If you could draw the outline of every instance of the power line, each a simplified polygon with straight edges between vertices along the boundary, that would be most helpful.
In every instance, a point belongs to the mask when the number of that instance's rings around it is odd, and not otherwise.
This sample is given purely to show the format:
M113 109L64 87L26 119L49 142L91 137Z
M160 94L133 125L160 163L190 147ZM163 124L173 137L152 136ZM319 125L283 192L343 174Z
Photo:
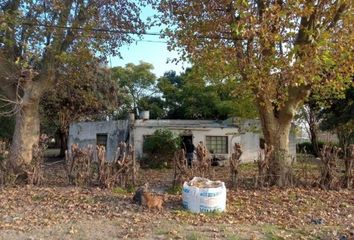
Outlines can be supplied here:
M164 43L164 44L169 42L165 41L161 41L155 40L136 40L137 42L141 42L156 43Z
M132 34L139 35L156 36L163 37L163 34L154 32L142 32L123 30L115 30L100 28L85 28L81 27L63 26L54 25L40 24L36 24L27 22L23 22L22 25L37 26L37 27L54 28L62 29L75 30L83 31L100 32L104 32L116 34ZM212 39L237 41L244 40L241 38L237 38L225 36L211 35L201 35L197 36L193 36L199 39Z
M40 24L36 24L27 22L23 22L22 25L35 26L39 27L52 28L62 29L75 30L83 31L100 32L104 32L118 34L130 34L143 35L156 36L160 36L161 38L162 34L161 33L147 32L128 31L124 30L116 30L100 28L85 28L81 27L63 26L54 25Z

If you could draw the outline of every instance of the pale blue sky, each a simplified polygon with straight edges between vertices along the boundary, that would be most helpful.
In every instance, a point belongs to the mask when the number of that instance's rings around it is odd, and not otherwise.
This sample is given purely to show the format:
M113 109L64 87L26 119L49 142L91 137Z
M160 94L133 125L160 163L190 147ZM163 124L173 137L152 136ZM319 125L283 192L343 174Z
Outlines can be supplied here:
M167 63L167 61L171 60L174 58L178 58L178 54L175 50L171 52L167 50L167 39L162 39L158 36L144 35L142 41L139 41L129 46L123 46L120 50L122 56L122 60L118 57L113 57L110 59L112 67L117 66L124 66L128 63L132 63L137 64L141 61L147 62L153 64L154 68L153 73L158 77L162 76L165 72L170 70L174 70L179 73L185 69L188 65L187 63L177 62L179 63L171 62ZM142 13L142 17L145 18L153 16L154 12L155 11L148 7L143 9ZM160 28L155 27L147 31L150 32L156 33L160 32Z

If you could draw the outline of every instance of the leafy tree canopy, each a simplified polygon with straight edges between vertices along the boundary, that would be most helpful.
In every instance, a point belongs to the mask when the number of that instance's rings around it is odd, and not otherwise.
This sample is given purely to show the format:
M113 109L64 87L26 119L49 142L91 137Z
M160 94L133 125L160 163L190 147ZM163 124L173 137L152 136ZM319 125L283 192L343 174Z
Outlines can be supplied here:
M221 83L209 80L199 72L194 71L194 69L187 69L186 72L178 76L175 72L172 71L165 73L165 75L158 80L158 89L162 92L162 96L165 101L165 108L167 112L167 118L188 119L225 119L232 116L251 118L256 116L255 105L254 105L252 96L244 94L240 95L235 91L237 83L230 79Z
M156 79L155 75L151 72L153 69L153 65L149 63L141 62L137 65L132 63L128 63L125 67L116 67L112 68L112 76L122 90L126 92L129 97L125 99L126 106L123 106L122 112L130 112L132 111L137 112L139 107L138 103L141 99L145 97L152 96L155 91L154 87Z
M24 172L24 167L32 161L32 146L38 142L39 136L39 102L44 94L58 86L57 81L61 79L59 76L67 65L72 64L72 60L83 53L88 53L102 60L109 55L117 55L121 45L134 42L134 35L139 35L145 31L146 26L140 18L140 6L148 1L132 1L128 0L120 1L107 0L97 1L84 1L78 0L48 1L9 0L0 2L0 87L4 95L3 99L16 105L21 111L16 112L16 124L10 156L11 166L15 172Z
M112 115L119 105L116 86L111 77L110 71L104 67L101 62L87 51L81 51L77 57L72 57L70 63L61 67L61 71L56 88L49 91L42 97L41 106L42 117L47 119L46 123L50 123L52 131L60 128L62 132L67 132L70 123L76 121L95 120L104 119L108 116ZM47 126L46 130L51 130ZM57 127L54 130L53 125ZM45 126L46 124L41 125Z
M166 33L170 38L170 47L181 51L182 57L189 60L209 77L221 81L235 78L243 87L253 93L258 109L265 141L269 146L273 146L276 153L272 159L268 170L269 180L271 184L282 186L289 184L290 175L289 137L291 123L298 109L314 88L335 89L337 93L343 91L353 72L353 59L352 54L354 49L353 34L353 5L351 0L336 1L324 0L315 1L293 0L284 1L246 0L236 1L214 0L206 1L196 0L160 0L158 8L161 13L161 20L168 25Z

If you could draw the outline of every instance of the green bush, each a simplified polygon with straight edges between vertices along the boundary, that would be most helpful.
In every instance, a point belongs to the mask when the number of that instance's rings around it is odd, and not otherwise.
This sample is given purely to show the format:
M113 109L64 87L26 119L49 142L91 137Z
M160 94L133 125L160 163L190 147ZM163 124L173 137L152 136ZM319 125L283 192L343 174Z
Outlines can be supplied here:
M143 146L143 150L147 155L144 163L153 168L159 168L166 167L165 163L170 164L173 157L174 152L181 147L181 138L170 131L165 129L159 129L154 132L154 134L145 138Z

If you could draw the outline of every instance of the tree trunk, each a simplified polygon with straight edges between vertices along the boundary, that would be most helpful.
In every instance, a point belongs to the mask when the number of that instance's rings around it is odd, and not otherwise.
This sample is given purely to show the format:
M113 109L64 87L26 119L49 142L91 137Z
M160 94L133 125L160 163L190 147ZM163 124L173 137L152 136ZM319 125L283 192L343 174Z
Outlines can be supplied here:
M281 109L276 109L270 101L264 103L266 104L258 104L259 113L264 137L267 146L273 146L274 151L270 157L268 173L267 172L266 181L271 185L275 185L283 187L291 184L292 178L291 164L292 160L289 150L289 137L291 128L291 124L297 105L293 103L289 100Z
M291 126L291 120L284 118L276 118L272 115L273 121L266 121L262 120L262 127L265 140L268 146L273 146L274 148L273 156L271 156L270 161L270 165L268 170L267 179L271 185L277 185L281 187L289 185L291 182L291 157L289 153L289 137ZM261 119L269 119L269 116L263 117ZM269 115L273 113L263 113L263 115Z
M318 139L317 135L318 129L318 121L316 115L316 109L313 103L309 103L309 108L308 119L309 129L310 133L311 143L313 147L313 152L316 157L318 157L320 153L319 147L318 144Z
M66 156L65 155L65 151L67 150L67 141L68 135L65 131L59 130L60 142L60 152L59 156L62 157Z
M16 118L15 129L10 150L9 164L10 170L16 174L25 175L26 178L26 168L32 161L32 149L34 144L38 144L40 133L40 124L39 107L40 99L44 90L46 89L46 85L43 82L44 79L50 79L50 75L48 71L42 74L37 74L31 71L27 71L23 77L21 85L22 91L21 97L18 101L18 106L19 110L16 114Z
M313 152L316 158L317 157L319 156L319 149L318 140L317 133L317 129L313 128L310 127L311 139L311 143L313 147Z
M32 148L34 144L38 144L40 131L39 108L39 99L30 99L26 104L22 106L21 110L16 114L16 121L15 130L11 147L10 156L10 162L12 170L16 173L22 173L23 167L31 163L32 159Z
M287 100L280 106L276 106L268 97L267 93L262 90L256 91L258 108L263 132L265 141L268 146L273 146L274 150L273 154L270 158L270 160L267 179L270 184L275 184L282 187L292 184L292 158L289 153L289 138L291 127L291 123L296 112L299 107L303 102L304 99L310 95L310 87L303 85L297 87L289 87Z

